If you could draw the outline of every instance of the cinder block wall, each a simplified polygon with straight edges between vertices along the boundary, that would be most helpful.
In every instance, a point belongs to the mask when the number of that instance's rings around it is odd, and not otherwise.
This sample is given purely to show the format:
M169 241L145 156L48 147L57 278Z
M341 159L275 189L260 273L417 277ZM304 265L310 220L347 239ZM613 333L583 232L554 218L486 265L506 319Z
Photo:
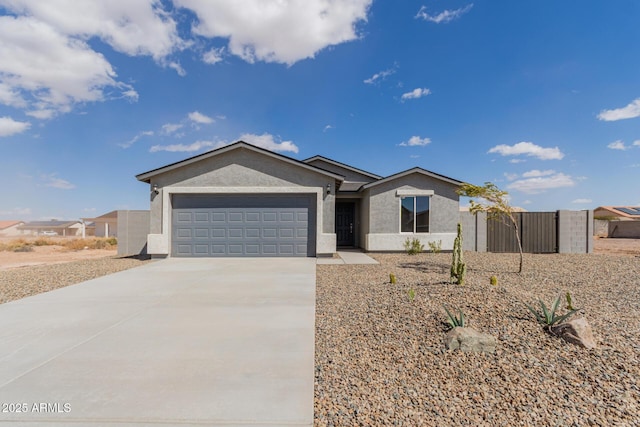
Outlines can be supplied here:
M617 238L640 238L640 221L610 221L608 227L608 237Z
M117 215L118 254L118 256L126 256L147 255L147 236L150 232L150 211L146 211L118 210Z
M460 212L460 222L462 226L463 238L463 250L479 252L486 252L487 246L487 218L486 213L478 213L474 215L469 212Z
M560 210L558 213L558 253L593 253L593 211L576 211Z

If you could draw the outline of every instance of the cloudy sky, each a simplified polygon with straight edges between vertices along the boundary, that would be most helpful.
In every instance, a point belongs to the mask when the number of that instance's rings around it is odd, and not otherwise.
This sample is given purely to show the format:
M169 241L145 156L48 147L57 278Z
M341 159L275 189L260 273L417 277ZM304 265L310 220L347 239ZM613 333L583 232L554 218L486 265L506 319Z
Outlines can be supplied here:
M383 176L416 166L478 185L490 180L510 193L513 204L532 210L583 209L604 205L640 205L640 3L636 0L603 1L419 0L120 0L98 1L54 0L0 0L0 219L74 219L102 214L114 209L148 209L148 187L133 176L241 139L300 160L319 154Z

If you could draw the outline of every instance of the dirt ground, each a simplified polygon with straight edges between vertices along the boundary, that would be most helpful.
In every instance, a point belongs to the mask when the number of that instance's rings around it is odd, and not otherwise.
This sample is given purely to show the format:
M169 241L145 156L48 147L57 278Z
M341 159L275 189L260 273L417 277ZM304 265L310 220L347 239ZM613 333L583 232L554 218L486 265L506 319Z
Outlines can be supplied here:
M28 266L48 264L54 264L82 260L116 256L118 250L94 249L88 249L75 251L69 250L61 246L38 246L33 248L33 252L8 252L4 251L0 252L0 271ZM640 256L640 239L594 238L594 254L612 254L621 255Z
M640 239L618 238L600 238L594 237L594 254L606 254L627 255L640 256Z
M14 252L0 251L0 271L29 266L55 264L81 260L109 257L117 255L117 249L88 249L75 251L59 246L35 246L31 252Z

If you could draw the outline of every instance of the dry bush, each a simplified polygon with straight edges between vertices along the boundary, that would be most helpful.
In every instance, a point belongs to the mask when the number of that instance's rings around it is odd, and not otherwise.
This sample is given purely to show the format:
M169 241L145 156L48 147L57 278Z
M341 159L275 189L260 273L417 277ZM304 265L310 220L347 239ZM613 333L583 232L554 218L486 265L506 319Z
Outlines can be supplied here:
M97 238L75 239L68 241L59 243L64 247L69 250L97 249L105 249L109 250L117 247L117 239L112 237L110 238Z
M18 239L7 242L9 243L0 243L0 251L17 252L28 252L33 250L31 243L30 243L24 239Z
M48 246L57 245L60 243L48 238L44 237L40 237L33 241L32 245L37 246Z

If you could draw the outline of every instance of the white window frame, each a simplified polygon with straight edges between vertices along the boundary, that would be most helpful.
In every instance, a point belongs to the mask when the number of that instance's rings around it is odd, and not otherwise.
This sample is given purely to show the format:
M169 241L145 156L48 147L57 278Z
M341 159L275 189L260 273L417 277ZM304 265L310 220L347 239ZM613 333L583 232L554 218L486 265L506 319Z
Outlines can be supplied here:
M399 212L398 222L399 230L400 234L404 234L408 235L413 234L431 234L431 212L432 204L431 202L433 194L433 191L429 190L420 191L417 195L416 192L406 193L398 189L397 194L399 202L398 207L398 214ZM417 197L427 197L429 200L429 231L425 233L426 232L416 232L416 211ZM402 231L402 198L413 197L414 201L413 206L413 213L414 217L413 226L413 231Z

